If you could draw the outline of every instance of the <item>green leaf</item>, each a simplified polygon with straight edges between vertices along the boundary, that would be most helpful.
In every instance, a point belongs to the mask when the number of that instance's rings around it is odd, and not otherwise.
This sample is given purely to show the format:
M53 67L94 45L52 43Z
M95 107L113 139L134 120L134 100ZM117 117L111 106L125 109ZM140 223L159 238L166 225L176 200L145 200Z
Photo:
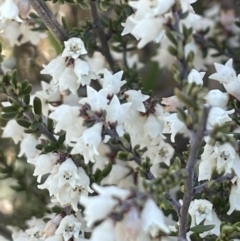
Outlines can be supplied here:
M15 118L15 116L19 113L17 112L10 112L8 113L3 113L1 114L1 118L8 120Z
M124 161L128 161L128 153L127 152L119 151L117 154L117 158Z
M169 53L174 56L177 56L178 54L178 53L177 49L172 46L169 46L168 49Z
M30 101L30 94L26 94L25 96L24 94L23 100L26 105L29 105Z
M5 106L7 107L3 107L1 108L2 112L6 113L11 112L16 112L19 110L14 106Z
M66 137L66 133L64 133L64 134L60 136L58 140L58 144L61 145L64 143Z
M49 153L55 151L57 149L56 146L46 146L42 148L42 151L46 153Z
M37 131L35 130L24 130L24 133L31 134L35 133Z
M31 94L32 90L32 85L31 84L27 85L23 90L22 88L22 94L27 95Z
M34 122L34 124L33 122L29 128L32 130L37 130L39 127L40 123L37 121Z
M31 124L30 122L24 119L17 119L16 122L21 126L27 128L29 128Z
M200 225L193 227L189 230L195 233L201 233L212 230L215 226L216 225Z
M42 106L41 99L40 98L36 96L33 101L33 106L35 114L40 115L42 114Z
M79 5L83 10L87 10L91 9L90 5L88 3L84 2L80 2Z
M37 144L35 147L36 149L42 151L42 149L46 146L43 144Z
M107 175L111 172L112 168L112 164L110 161L104 168L101 173L103 179L104 178L107 176L109 176Z
M27 88L28 84L29 86L29 81L25 79L26 80L24 80L20 83L21 85L22 90L23 89Z
M165 33L169 40L176 46L177 46L177 41L175 37L174 38L174 33L170 32L172 31L167 30Z

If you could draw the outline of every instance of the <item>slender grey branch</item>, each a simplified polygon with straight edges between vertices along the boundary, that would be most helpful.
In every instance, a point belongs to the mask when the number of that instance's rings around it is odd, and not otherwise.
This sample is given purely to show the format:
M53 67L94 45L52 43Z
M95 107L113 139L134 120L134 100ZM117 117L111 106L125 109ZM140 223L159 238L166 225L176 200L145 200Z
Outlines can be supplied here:
M44 0L29 0L32 6L35 10L39 16L45 24L49 30L57 40L58 41L61 43L69 39L69 37L67 33L64 28L60 25L56 18L48 7Z
M186 235L187 233L187 221L189 207L192 200L193 195L194 175L194 167L197 161L198 157L198 153L201 146L202 140L203 139L207 121L209 111L209 107L204 107L202 117L199 123L199 127L197 131L192 133L191 138L190 136L191 146L190 148L189 155L186 166L187 177L185 178L184 189L183 204L181 208L180 213L179 226L178 241L187 241Z
M114 141L118 143L121 149L127 152L132 154L132 160L140 166L141 166L142 161L141 157L137 156L133 150L132 145L128 148L125 147L122 142L116 130L117 129L113 129L107 128L105 130L105 134L108 134ZM150 170L146 170L145 173L144 173L147 180L153 180L155 178L153 174Z
M165 198L169 201L179 217L180 215L181 205L168 191L165 195Z
M114 65L114 61L110 52L109 46L108 44L107 37L101 24L100 24L98 11L97 9L97 5L96 0L90 0L91 11L93 19L93 22L99 38L101 44L102 52L106 59L112 71L114 71L115 70Z
M193 194L196 194L202 192L202 191L210 186L212 185L210 184L217 183L224 183L222 182L230 181L234 176L235 175L233 171L232 173L227 174L214 180L209 181L204 183L200 185L195 187L193 190Z
M54 142L57 142L56 138L54 137L53 133L51 133L45 124L41 120L39 127L40 132L50 140ZM24 103L18 99L18 98L15 94L15 93L11 91L9 94L9 92L5 93L10 97L19 105L23 107L27 106L24 104L26 103ZM33 112L29 112L31 111L24 113L24 115L28 120L32 122L35 121Z

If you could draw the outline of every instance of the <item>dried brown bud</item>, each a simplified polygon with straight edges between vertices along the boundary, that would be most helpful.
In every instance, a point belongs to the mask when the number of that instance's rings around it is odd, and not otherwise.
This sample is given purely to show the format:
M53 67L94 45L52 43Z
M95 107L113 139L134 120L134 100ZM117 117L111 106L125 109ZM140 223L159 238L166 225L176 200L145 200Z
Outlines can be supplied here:
M161 104L165 105L164 112L175 112L177 107L183 107L183 105L179 100L177 97L178 96L170 96L172 97L162 98L162 100Z

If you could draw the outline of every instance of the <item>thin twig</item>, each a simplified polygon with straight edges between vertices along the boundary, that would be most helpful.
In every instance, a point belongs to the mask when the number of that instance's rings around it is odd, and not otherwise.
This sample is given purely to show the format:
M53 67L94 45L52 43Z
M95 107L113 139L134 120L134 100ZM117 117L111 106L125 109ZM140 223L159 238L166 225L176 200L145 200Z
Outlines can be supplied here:
M102 52L102 53L105 57L110 67L113 72L115 71L114 65L114 61L110 52L109 46L108 44L107 37L101 24L100 25L99 17L98 13L96 0L90 0L91 11L93 19L93 21L95 29L96 30L101 44Z
M41 19L45 24L46 26L56 39L58 41L61 43L69 39L69 37L67 33L64 28L60 25L56 18L48 7L44 0L29 0L32 6L35 10Z
M198 157L199 149L200 149L206 126L209 111L209 107L204 107L203 112L202 119L200 120L199 127L197 131L192 133L191 138L190 136L191 145L187 162L186 168L187 176L185 180L184 186L184 190L183 203L180 213L179 226L178 241L187 241L186 235L187 233L187 220L189 207L192 200L193 195L194 177L194 167L197 161Z
M57 141L52 132L50 132L46 125L46 124L41 121L40 122L39 129L41 133L45 136L50 140L54 142L58 142ZM15 93L11 91L12 92L6 92L6 94L16 102L19 106L23 107L27 106L23 102L19 100ZM23 114L29 121L33 122L35 121L33 112L29 111L30 112L24 112Z
M131 160L132 160L140 166L141 166L142 161L140 157L136 155L136 154L133 150L132 146L130 144L130 147L128 148L124 146L116 130L117 129L112 129L106 128L105 130L105 134L108 134L112 138L114 142L118 143L121 149L127 152L132 154L132 156ZM147 180L153 180L155 178L151 171L150 170L146 170L145 173L144 173Z
M181 205L168 191L165 195L165 198L169 201L179 217L180 215Z
M205 189L209 187L209 185L211 185L213 183L222 183L228 181L230 181L234 176L235 175L233 171L232 173L227 174L214 180L206 182L200 185L195 187L193 190L193 194L196 194L201 192Z

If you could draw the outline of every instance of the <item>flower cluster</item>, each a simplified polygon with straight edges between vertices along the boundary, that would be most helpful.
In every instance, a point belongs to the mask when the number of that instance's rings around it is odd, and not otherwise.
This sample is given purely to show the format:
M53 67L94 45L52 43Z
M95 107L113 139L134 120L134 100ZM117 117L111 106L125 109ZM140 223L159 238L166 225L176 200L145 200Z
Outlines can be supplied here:
M122 43L123 53L113 55L107 46L108 37L118 31L115 22L110 24L112 28L108 36L103 37L104 31L93 8L94 25L70 36L64 43L63 52L44 66L40 73L52 78L47 82L41 81L41 89L30 95L28 81L16 83L16 73L7 74L0 78L0 88L8 97L8 101L2 103L1 115L10 119L3 129L2 138L12 138L16 145L20 145L18 157L26 157L28 163L34 165L33 175L37 180L39 189L47 189L52 203L62 209L55 214L45 217L49 221L37 220L28 223L28 228L24 231L14 231L13 239L19 241L100 241L164 241L191 240L191 236L195 231L197 240L213 235L224 239L230 232L222 221L240 209L240 159L235 134L239 132L240 78L233 66L233 59L220 58L214 53L220 43L211 40L220 21L222 28L232 33L238 33L233 26L233 18L227 21L225 16L215 19L220 10L214 8L200 16L194 12L192 5L196 0L140 0L127 2L133 11L127 18L117 39ZM154 40L161 43L153 60L158 61L162 67L171 64L173 76L180 86L171 96L161 99L140 87L139 83L135 83L135 71L142 65L132 64L138 59L140 51L130 55L128 50L136 47L123 40L127 34L132 34L138 42L137 47L141 49ZM0 0L0 33L2 37L9 40L11 46L23 44L29 41L35 45L47 35L30 30L30 26L36 27L36 22L32 23L29 18L30 2L26 0ZM95 30L99 33L99 41L92 43L101 53L95 51L90 59L87 55L89 50L84 35ZM207 90L205 80L215 80L223 88ZM210 191L211 187L227 199L228 205L221 208L219 197ZM214 64L216 71L208 76L206 66L216 60ZM123 58L126 69L113 64L115 58ZM229 38L230 46L238 46L235 36ZM239 231L239 224L235 223L231 228L233 239L235 231ZM213 44L207 50L204 58L202 52L208 43ZM203 43L202 34L208 35L210 40ZM191 222L187 222L187 215L191 215ZM228 182L226 188L220 185L224 182ZM120 45L113 45L113 49L118 49ZM83 34L83 39L79 38L79 33ZM207 190L203 196L197 195ZM176 214L171 217L172 210ZM220 64L223 59L226 63Z

